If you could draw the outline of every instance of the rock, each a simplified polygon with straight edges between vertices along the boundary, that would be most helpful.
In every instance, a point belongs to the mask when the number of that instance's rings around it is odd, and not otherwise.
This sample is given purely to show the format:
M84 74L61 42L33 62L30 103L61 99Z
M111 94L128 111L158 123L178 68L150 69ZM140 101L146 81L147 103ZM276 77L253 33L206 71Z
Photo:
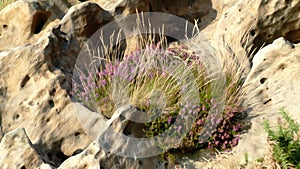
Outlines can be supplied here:
M90 0L91 2L95 2L98 4L104 9L111 12L111 14L116 15L120 15L126 16L130 14L135 14L136 12L137 11L142 12L140 11L147 12L149 11L149 0L114 0L110 1L100 0Z
M95 141L99 128L104 125L92 122L100 119L105 122L109 121L104 117L100 117L89 111L82 111L87 114L78 114L75 103L70 98L72 76L77 57L88 40L99 28L116 19L133 14L137 11L152 12L161 12L179 16L193 23L194 19L199 19L198 25L202 34L206 34L216 50L217 55L221 55L227 52L224 58L220 59L228 68L232 68L232 75L240 70L238 66L243 65L243 76L248 74L249 63L245 55L252 59L247 49L251 48L255 53L264 43L269 44L258 52L253 59L252 67L244 86L247 96L246 102L252 108L247 119L251 122L252 126L242 137L241 141L234 151L237 155L236 160L243 162L246 152L249 161L258 159L268 153L269 147L263 127L264 118L274 122L281 116L277 113L279 107L284 106L293 118L300 122L298 111L298 99L300 89L296 84L300 81L299 70L299 44L294 44L300 41L299 31L300 26L298 11L300 4L297 0L282 1L278 0L261 1L247 0L233 0L217 1L201 0L197 1L121 0L106 1L100 0L91 0L87 2L75 0L19 0L0 11L0 132L0 165L6 168L49 168L54 167L69 168L164 168L168 165L159 157L136 159L118 156L102 149ZM132 137L141 137L142 125L117 117L111 124L117 131ZM132 39L127 38L127 48L125 53L129 53L139 47L138 43L139 39L133 36ZM129 142L120 145L117 138L112 133L116 149L123 151L126 147L135 146ZM174 29L171 18L156 17L156 21L170 26ZM116 25L127 28L135 24L135 20L122 25ZM192 158L181 158L189 160L186 165L199 162ZM194 37L194 44L199 45L203 38ZM273 128L277 124L272 122ZM276 39L281 36L286 38ZM207 50L202 52L207 55ZM205 42L203 49L207 47Z
M298 12L297 12L300 6L300 2L296 0L286 1L277 0L263 1L249 0L245 1L241 0L233 4L234 5L223 12L222 11L222 15L216 23L216 26L210 26L205 30L211 34L218 34L224 36L226 42L230 43L233 39L240 39L241 41L240 45L235 47L236 49L243 45L246 49L250 47L256 52L265 44L270 44L274 40L280 37L284 37L291 42L295 43L299 42L300 37L298 36L300 29L300 22Z
M46 38L39 43L31 46L21 47L17 50L6 52L8 54L0 59L1 71L1 78L0 85L6 89L5 95L0 102L3 108L1 110L3 132L6 133L20 127L24 127L26 130L30 139L45 156L44 158L55 166L59 165L62 161L80 149L83 149L91 142L79 125L76 125L77 119L67 91L70 90L69 78L59 69L55 69L51 60L51 50L55 49L50 42L56 38ZM5 52L0 53L5 55Z
M178 16L188 20L189 22L194 23L194 20L199 20L198 25L199 23L200 29L204 28L208 25L216 18L217 14L216 10L214 9L213 9L211 0L186 0L176 1L168 0L164 1L158 0L154 0L150 1L150 7L151 11L166 13Z
M0 160L1 168L5 169L18 168L33 168L46 169L50 169L53 168L49 165L44 163L42 158L35 149L34 146L29 139L25 132L24 128L18 128L6 134L3 138L0 144Z
M63 163L61 165L58 169L65 169L90 168L94 168L96 169L101 168L108 169L130 168L134 169L145 168L155 168L160 169L164 168L164 163L160 162L160 160L156 157L149 158L145 159L134 159L122 157L120 157L116 155L108 153L100 149L98 144L94 142L93 141L89 147L79 154L68 159Z
M103 9L98 5L95 3L88 2L84 2L84 3L79 4L72 7L70 9L66 15L64 17L59 24L60 28L60 32L61 31L67 34L65 36L69 38L73 42L79 43L80 46L86 46L85 42L101 27L113 20L113 16L107 11Z
M111 18L105 18L89 19L91 14L96 17L106 12L94 3L87 2L73 6L61 21L52 23L54 28L36 38L28 36L23 42L33 41L26 45L19 42L19 38L25 38L27 34L22 34L22 30L26 32L29 30L23 27L21 32L15 32L14 38L11 39L11 47L8 43L3 46L3 50L0 54L1 75L0 86L0 101L1 123L4 134L17 128L22 127L26 129L28 136L37 149L41 152L45 161L56 167L70 156L79 153L91 143L90 139L85 133L78 122L73 105L69 96L71 89L71 78L77 56L84 44L85 40L104 23ZM23 5L28 3L22 1L13 5L14 7L5 8L0 14L1 17L7 17L5 11L10 14L10 9L14 11ZM12 24L18 22L18 19L11 21ZM17 45L19 47L10 48ZM4 40L0 42L6 43Z
M133 106L125 106L118 109L114 114L112 118L108 120L102 115L91 111L80 104L75 102L75 107L77 111L77 116L81 124L86 133L95 141L91 143L89 147L79 154L68 159L58 168L68 168L84 167L91 168L121 168L158 168L156 169L164 168L165 162L160 156L149 157L145 158L134 159L129 156L133 153L124 151L130 151L137 146L134 141L124 141L123 139L128 137L141 138L142 128L140 123L135 123L126 119L132 119L135 121L139 121L139 118L132 115L140 114L144 112L137 111ZM102 138L111 144L111 149L102 149L102 145L100 145L97 141L101 132L101 131L105 131L107 126L111 126L115 132L111 133L105 133ZM121 139L118 134L124 135ZM124 115L126 118L120 116L120 114ZM122 155L113 154L117 152ZM141 115L140 119L143 119L143 115Z
M70 6L76 4L60 1L52 1L48 2L44 0L20 0L8 6L0 11L0 51L6 49L24 45L32 44L36 42L40 38L52 29L65 14Z
M266 139L267 135L264 129L264 121L269 120L273 128L278 125L278 120L281 116L279 113L279 108L284 107L288 114L300 124L299 111L300 107L298 103L300 99L300 88L298 84L300 81L299 70L300 72L300 48L299 44L293 44L283 38L280 38L275 40L272 44L268 45L260 50L253 58L253 65L244 85L246 92L248 106L252 107L253 110L249 112L248 119L251 123L251 127L247 133L243 134L238 146L235 148L234 152L239 153L241 161L245 161L243 154L247 153L250 161L263 157L269 152L268 143Z

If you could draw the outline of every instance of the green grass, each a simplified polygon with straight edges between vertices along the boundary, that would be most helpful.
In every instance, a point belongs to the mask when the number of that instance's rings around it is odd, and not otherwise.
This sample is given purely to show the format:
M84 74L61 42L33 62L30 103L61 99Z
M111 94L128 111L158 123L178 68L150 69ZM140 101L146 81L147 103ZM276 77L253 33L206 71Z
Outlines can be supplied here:
M265 122L265 128L268 134L269 139L273 142L274 142L273 149L273 155L276 160L281 166L283 169L294 168L300 168L300 129L299 124L294 121L283 109L282 109L281 108L280 113L285 121L285 123L279 125L276 131L274 131L271 129L268 121Z

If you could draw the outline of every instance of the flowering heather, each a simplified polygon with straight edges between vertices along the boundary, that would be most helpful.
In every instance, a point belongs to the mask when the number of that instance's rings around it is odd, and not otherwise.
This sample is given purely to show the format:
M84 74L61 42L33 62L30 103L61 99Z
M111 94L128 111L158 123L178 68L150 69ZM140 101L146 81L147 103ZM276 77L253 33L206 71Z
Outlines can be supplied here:
M174 149L182 149L215 148L223 150L227 150L238 144L239 139L238 135L243 125L236 119L243 110L240 101L237 101L238 97L234 90L238 88L238 84L229 84L227 87L229 94L233 93L233 96L226 98L225 109L219 112L218 103L210 94L211 87L209 78L205 70L205 67L196 54L188 51L186 46L174 48L168 48L164 51L160 46L151 45L142 50L138 50L124 57L122 61L114 60L107 61L104 66L100 67L94 76L90 74L80 77L81 86L75 85L73 94L82 102L89 106L96 105L97 110L109 118L119 105L131 104L148 113L153 121L145 124L144 132L146 137L152 137L160 134L167 130L175 131L175 135L182 135L184 130L188 129L187 135L183 137L182 142ZM196 83L196 89L199 94L199 102L184 102L182 95L190 86L182 86L180 81L187 78L180 79L175 76L183 76L185 71L191 71ZM178 120L187 121L192 117L197 117L191 128L187 128L184 124L176 126L172 125ZM182 67L175 64L179 62L186 66ZM204 136L208 137L205 142L201 142ZM217 114L215 116L208 114ZM163 112L157 113L158 110Z

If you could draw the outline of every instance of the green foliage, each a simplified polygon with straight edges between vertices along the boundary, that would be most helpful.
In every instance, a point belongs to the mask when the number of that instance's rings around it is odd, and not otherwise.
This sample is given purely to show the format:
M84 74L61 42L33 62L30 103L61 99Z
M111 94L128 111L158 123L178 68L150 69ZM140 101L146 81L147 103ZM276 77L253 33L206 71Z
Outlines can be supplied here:
M287 169L293 167L295 167L300 168L300 131L299 124L294 121L282 108L280 112L283 118L286 122L286 124L280 124L278 127L277 131L275 131L271 130L270 126L268 121L265 122L265 128L271 141L275 141L275 145L273 145L273 155L275 159L279 162L282 167L282 168Z
M183 46L163 49L154 45L149 45L148 50L143 51L138 50L126 56L121 60L111 60L106 62L105 66L100 67L95 77L82 75L80 78L82 86L75 86L72 93L88 106L90 100L96 100L100 107L98 111L108 117L110 117L116 108L114 105L128 104L133 105L148 114L154 120L145 124L144 133L146 137L152 137L160 134L167 130L174 131L176 136L183 136L182 141L170 151L177 151L194 150L202 148L207 148L223 150L229 150L233 147L238 144L239 139L238 135L244 125L237 119L244 110L242 106L239 95L241 80L230 80L231 75L227 75L226 97L225 108L219 112L218 106L219 102L215 100L211 94L212 87L211 86L212 79L207 74L205 67L197 55L188 51L187 47ZM193 78L189 79L189 84L193 83L191 91L197 91L199 94L199 102L195 103L183 103L182 101L185 96L179 84L186 78L187 72L191 73ZM178 118L182 120L190 118L190 115L197 118L187 134L183 135L182 132L186 127L183 125L175 126L173 125ZM175 70L159 66L160 64L173 65L169 62L176 60L184 66L177 65ZM202 139L205 135L209 137L203 143ZM180 110L187 113L183 116L180 115ZM126 89L126 93L115 93L123 90ZM126 100L119 100L121 95L124 98L129 98ZM81 88L82 92L78 92L77 88ZM156 113L163 109L165 110L160 113ZM218 114L214 117L212 114ZM155 65L150 64L155 63Z

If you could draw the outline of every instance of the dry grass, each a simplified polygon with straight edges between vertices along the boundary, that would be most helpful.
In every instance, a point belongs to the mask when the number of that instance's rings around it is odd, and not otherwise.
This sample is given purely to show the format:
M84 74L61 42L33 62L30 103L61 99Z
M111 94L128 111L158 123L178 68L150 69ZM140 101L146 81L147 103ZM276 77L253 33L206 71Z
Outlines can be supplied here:
M7 6L8 5L18 0L0 0L0 10L1 10Z
M240 155L235 154L232 152L221 152L217 153L216 157L207 161L203 163L200 165L207 169L279 169L281 168L279 164L275 161L272 155L273 153L272 148L273 147L269 146L269 151L267 155L262 159L258 159L255 161L249 162L246 164L239 164L238 160Z

